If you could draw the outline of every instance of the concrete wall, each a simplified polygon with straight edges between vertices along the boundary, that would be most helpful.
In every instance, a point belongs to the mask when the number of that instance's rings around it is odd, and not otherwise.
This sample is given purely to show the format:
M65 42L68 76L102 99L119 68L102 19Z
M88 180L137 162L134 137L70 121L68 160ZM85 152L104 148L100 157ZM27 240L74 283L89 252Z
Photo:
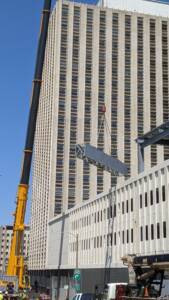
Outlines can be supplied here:
M68 214L60 217L56 220L55 221L51 221L50 224L48 232L48 241L47 262L47 268L50 269L54 269L63 268L67 268L68 262L68 249L69 235L71 234L69 231L69 221Z

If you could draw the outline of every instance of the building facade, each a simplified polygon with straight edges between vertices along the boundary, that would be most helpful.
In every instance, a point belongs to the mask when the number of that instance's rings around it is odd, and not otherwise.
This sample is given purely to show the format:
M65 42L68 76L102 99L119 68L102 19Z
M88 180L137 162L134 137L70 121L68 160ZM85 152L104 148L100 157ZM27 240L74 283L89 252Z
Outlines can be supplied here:
M82 274L82 291L93 291L96 284L101 292L106 282L127 282L128 278L127 269L123 264L121 258L127 255L146 255L165 254L169 253L169 184L169 160L166 161L134 178L126 181L125 183L113 188L109 193L102 193L95 198L67 211L64 216L59 216L52 219L49 223L49 232L48 247L47 268L52 271L60 269L63 278L61 286L62 294L64 291L65 277L69 278L69 274L73 274L73 270L77 268L81 270ZM57 277L58 273L55 273L54 287L57 288Z
M169 111L168 97L169 93L169 72L168 68L169 56L169 18L156 15L104 7L94 6L69 2L58 1L50 17L48 36L43 72L43 76L36 130L34 151L31 226L29 266L30 270L44 270L46 266L48 221L56 215L61 213L77 204L94 197L99 193L106 192L113 186L124 183L124 179L136 176L138 172L137 159L137 145L135 141L137 137L161 124L168 119ZM117 179L108 173L77 159L75 155L75 146L77 144L89 143L118 158L128 166L128 177ZM153 145L145 150L145 170L168 158L169 153L168 149ZM102 113L105 107L107 112Z
M107 7L121 10L126 11L133 12L137 12L150 15L156 16L167 17L169 16L168 9L167 5L169 4L167 0L136 0L138 1L132 0L100 0L99 2L98 0L98 5L105 7Z
M13 232L13 226L7 225L3 226L0 226L0 273L6 273L7 265L10 252L11 241ZM25 262L28 263L29 244L30 230L29 226L25 225L24 235L22 248L22 252L24 257Z

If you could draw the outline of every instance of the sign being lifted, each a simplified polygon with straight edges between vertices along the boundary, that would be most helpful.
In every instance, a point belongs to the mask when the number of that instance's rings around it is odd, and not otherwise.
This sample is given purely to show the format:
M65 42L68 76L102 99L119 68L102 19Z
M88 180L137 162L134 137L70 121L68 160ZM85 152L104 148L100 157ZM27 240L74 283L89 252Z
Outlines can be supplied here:
M79 143L76 147L75 152L76 150L76 157L77 157L88 162L89 163L94 165L104 170L114 174L115 175L126 175L128 172L127 166L119 160L114 158L93 146L92 146L89 144L79 145Z

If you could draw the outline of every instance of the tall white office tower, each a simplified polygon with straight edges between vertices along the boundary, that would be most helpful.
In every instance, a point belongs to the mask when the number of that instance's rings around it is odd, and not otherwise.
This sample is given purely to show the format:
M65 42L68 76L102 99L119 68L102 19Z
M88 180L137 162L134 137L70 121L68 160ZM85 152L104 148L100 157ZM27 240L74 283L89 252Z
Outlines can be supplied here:
M128 166L129 170L128 176L134 176L138 173L137 162L137 145L134 139L168 119L169 107L169 70L168 66L169 58L169 18L142 12L135 12L128 10L98 6L93 6L70 2L58 1L50 18L46 51L43 72L43 76L36 130L33 165L33 182L29 270L44 270L46 265L47 231L49 219L80 202L88 199L103 191L108 191L110 187L116 184L116 178L80 160L75 158L75 144L89 143L120 159ZM153 145L145 150L145 169L168 157L168 150ZM102 107L106 107L105 118L107 122L102 122L103 116Z

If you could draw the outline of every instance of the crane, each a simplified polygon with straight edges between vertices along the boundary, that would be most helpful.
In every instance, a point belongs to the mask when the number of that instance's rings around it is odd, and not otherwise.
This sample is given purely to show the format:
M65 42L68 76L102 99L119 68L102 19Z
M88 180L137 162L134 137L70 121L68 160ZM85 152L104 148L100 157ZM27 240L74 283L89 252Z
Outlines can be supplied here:
M35 132L39 100L41 84L42 82L42 74L46 43L48 30L48 26L50 14L51 6L51 0L44 0L44 4L42 12L41 25L38 46L36 61L35 69L34 78L32 85L32 92L30 109L27 130L26 139L23 158L21 172L20 181L18 186L17 195L16 208L14 216L13 231L13 236L12 238L10 252L7 269L7 276L17 276L19 288L25 288L24 271L24 260L22 252L22 243L24 232L24 223L27 201L28 189L30 173Z

